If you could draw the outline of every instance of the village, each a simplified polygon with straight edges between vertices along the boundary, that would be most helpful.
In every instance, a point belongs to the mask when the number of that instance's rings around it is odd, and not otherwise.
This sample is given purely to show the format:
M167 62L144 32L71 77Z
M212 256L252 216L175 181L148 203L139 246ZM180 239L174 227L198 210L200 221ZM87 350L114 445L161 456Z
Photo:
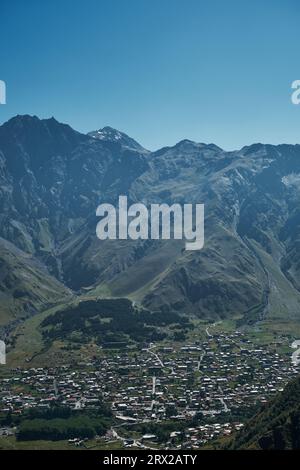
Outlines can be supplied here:
M55 367L16 369L0 379L0 414L22 415L26 410L34 408L47 410L54 404L80 411L96 409L100 400L110 408L115 423L102 439L103 443L118 441L121 447L172 448L200 448L216 438L227 436L243 427L245 410L252 409L267 402L270 398L283 389L287 382L299 373L299 366L291 361L291 354L279 353L275 350L258 347L242 332L212 334L207 331L206 341L175 345L150 344L140 349L104 352L101 358L80 362L76 365L59 365ZM140 432L137 425L159 426L168 422L175 423L174 430L169 433L165 442L161 442L155 432ZM0 436L12 433L13 429L1 429Z

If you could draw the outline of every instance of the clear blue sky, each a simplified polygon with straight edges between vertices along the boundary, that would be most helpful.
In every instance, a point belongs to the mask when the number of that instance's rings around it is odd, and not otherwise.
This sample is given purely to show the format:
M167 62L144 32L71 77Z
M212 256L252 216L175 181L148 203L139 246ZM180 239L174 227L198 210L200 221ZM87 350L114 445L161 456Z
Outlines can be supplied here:
M291 82L300 78L299 56L300 52L300 6L298 0L208 0L0 0L0 78L7 82L7 104L0 107L0 124L16 114L35 114L42 118L53 116L79 130L85 132L109 125L124 131L151 149L173 144L184 138L202 142L213 142L226 149L231 149L255 142L283 143L300 143L300 106L291 105Z

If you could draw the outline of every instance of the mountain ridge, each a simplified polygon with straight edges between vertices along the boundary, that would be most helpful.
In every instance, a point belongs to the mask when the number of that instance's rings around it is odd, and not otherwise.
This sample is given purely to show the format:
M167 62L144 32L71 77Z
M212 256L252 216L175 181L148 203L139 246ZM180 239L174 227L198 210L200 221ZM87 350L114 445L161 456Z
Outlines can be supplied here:
M90 295L127 296L151 310L172 310L195 313L202 318L221 318L238 315L250 322L257 321L267 315L298 316L300 302L299 203L300 145L284 145L254 144L235 151L226 152L216 145L196 143L185 139L170 147L165 147L154 152L147 151L129 136L109 127L102 128L100 138L80 133L52 118L44 120L27 115L14 118L0 127L0 236L32 256L37 258L56 279L78 294L88 291ZM95 211L100 202L116 203L120 194L128 195L129 202L160 203L205 203L206 210L204 250L192 254L185 251L181 241L99 241L95 235L96 220Z

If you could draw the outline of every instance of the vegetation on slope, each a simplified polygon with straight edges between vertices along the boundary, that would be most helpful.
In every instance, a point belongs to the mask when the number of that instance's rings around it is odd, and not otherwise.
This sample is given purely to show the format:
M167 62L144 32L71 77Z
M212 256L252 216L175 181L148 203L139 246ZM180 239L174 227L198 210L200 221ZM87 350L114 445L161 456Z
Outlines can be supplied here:
M284 391L269 403L263 407L261 411L248 421L245 427L234 439L228 448L235 449L300 449L300 376L297 379L288 384Z
M109 347L109 345L117 343L126 345L130 341L138 342L163 340L167 335L166 327L170 327L173 336L179 333L183 333L193 326L186 317L175 312L158 312L152 313L145 310L140 311L133 307L132 303L127 299L100 299L83 301L76 305L69 306L45 318L41 324L43 336L45 342L51 342L55 340L68 340L72 342L85 343L92 340L101 345Z

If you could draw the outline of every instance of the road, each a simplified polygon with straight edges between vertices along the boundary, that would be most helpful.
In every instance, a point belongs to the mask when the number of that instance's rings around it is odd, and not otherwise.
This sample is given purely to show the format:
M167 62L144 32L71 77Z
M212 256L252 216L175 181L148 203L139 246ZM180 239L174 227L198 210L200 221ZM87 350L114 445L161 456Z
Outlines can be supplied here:
M155 395L156 391L156 376L153 376L152 379L152 395Z
M230 410L227 405L223 397L224 395L224 393L220 385L218 385L218 389L221 395L222 395L219 399L222 404L224 408L224 412L226 413L230 411Z
M156 378L154 375L152 378L152 396L153 398L151 403L151 407L152 411L155 406L156 402L155 398L156 388Z
M154 357L155 357L158 362L161 366L163 369L165 366L160 358L157 353L156 353L150 350L156 346L154 345L150 346L147 350L147 352L153 356Z
M136 439L134 439L134 441L132 445L130 446L134 447L138 447L143 449L156 450L158 450L153 448L152 448L143 444L143 443ZM129 438L125 438L119 435L114 426L111 429L112 435L116 440L120 440L123 443L129 440L127 439Z
M222 321L218 321L214 323L211 325L211 328L215 327L217 325L222 323ZM205 330L208 337L212 337L212 336L209 332L209 327L207 327L206 330Z
M204 352L201 356L197 364L197 369L199 372L200 368L200 367L204 357L205 357L206 353Z

